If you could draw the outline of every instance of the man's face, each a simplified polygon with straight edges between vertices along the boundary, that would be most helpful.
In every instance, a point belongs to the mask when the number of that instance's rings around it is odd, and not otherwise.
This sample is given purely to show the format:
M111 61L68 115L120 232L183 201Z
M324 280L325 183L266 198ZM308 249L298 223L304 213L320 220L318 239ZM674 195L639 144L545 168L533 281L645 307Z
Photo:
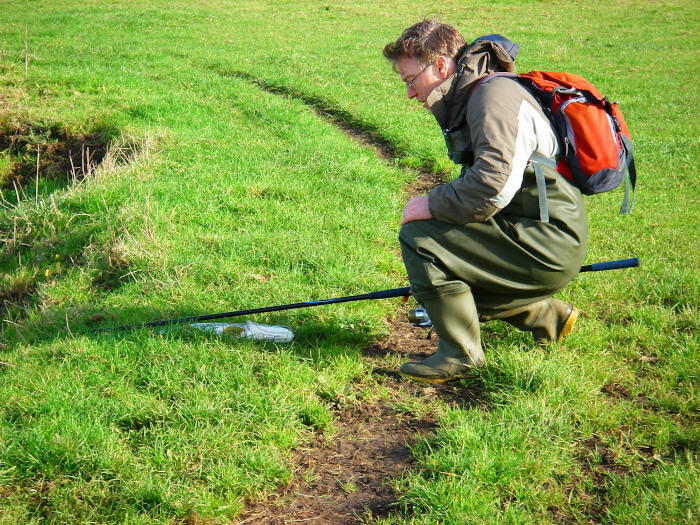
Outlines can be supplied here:
M445 60L441 57L435 62L427 66L418 62L412 57L400 57L396 62L398 71L402 80L406 85L408 99L416 98L427 109L426 100L432 91L446 80L447 76L447 72L441 62Z

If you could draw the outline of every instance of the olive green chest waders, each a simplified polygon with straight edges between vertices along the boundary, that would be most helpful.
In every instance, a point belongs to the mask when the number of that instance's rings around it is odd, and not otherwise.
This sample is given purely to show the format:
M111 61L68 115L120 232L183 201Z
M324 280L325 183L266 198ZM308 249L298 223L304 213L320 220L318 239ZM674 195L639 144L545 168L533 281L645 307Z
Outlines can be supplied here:
M402 226L399 237L403 259L415 299L426 309L439 339L436 354L419 363L405 363L400 370L401 375L421 381L440 382L463 377L474 367L482 366L485 362L480 340L479 320L502 319L521 329L531 331L538 343L562 338L571 331L577 311L565 302L549 298L577 276L585 256L587 236L587 221L581 193L552 169L545 168L549 222L540 222L537 190L532 169L526 170L522 189L505 209L485 222L457 225L435 220L412 221Z

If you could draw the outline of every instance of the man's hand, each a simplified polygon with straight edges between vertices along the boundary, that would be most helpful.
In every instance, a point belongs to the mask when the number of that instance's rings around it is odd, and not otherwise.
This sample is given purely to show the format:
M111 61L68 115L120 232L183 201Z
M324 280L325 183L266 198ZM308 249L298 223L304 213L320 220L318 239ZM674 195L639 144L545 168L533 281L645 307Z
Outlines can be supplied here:
M427 220L433 218L429 210L428 201L428 196L420 196L418 197L414 197L407 202L404 208L400 225L403 225L408 222L416 220Z

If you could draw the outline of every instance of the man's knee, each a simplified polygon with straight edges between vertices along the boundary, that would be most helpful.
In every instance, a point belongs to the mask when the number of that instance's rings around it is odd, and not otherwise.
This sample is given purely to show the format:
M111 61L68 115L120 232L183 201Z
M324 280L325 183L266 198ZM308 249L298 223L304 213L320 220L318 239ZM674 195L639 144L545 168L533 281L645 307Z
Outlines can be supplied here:
M416 239L424 235L421 231L420 225L419 223L423 221L411 221L401 226L399 233L399 241L402 246L405 245L412 247L415 247L416 243Z

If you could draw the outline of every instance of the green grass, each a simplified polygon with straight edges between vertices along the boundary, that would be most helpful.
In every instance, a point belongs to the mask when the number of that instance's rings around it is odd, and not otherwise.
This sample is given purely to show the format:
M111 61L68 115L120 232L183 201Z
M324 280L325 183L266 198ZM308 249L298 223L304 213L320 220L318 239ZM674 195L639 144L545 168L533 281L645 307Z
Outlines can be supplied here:
M416 19L437 9L431 2L394 2L387 8L372 2L95 2L79 6L63 0L19 0L0 12L0 133L27 135L22 151L0 144L0 183L19 160L30 166L59 137L94 136L111 147L106 159L89 177L35 182L31 173L20 195L3 187L0 210L0 295L4 318L0 331L0 523L116 523L235 522L246 500L263 497L292 479L291 453L318 432L333 435L335 409L387 395L372 368L398 365L398 357L367 359L358 351L387 330L382 320L396 308L395 301L370 301L258 316L255 321L289 324L298 335L291 345L254 344L173 331L86 335L91 328L347 295L406 285L396 239L404 189L420 166L454 176L433 117L404 97L401 83L381 57L381 47ZM700 502L698 366L700 285L696 227L699 208L698 157L697 6L688 1L634 2L455 2L439 7L439 14L470 38L498 31L521 44L518 70L564 70L584 75L621 105L634 138L640 181L633 215L620 218L621 191L586 199L590 222L589 262L640 256L639 269L581 275L559 295L579 306L583 314L572 337L541 352L525 348L526 336L495 324L484 336L489 365L465 385L483 391L484 406L457 409L407 396L389 401L410 414L438 414L440 427L413 447L417 468L395 483L401 495L395 510L375 523L695 523ZM388 163L322 116L327 113L390 144L396 156ZM27 28L28 71L25 79L24 24Z

